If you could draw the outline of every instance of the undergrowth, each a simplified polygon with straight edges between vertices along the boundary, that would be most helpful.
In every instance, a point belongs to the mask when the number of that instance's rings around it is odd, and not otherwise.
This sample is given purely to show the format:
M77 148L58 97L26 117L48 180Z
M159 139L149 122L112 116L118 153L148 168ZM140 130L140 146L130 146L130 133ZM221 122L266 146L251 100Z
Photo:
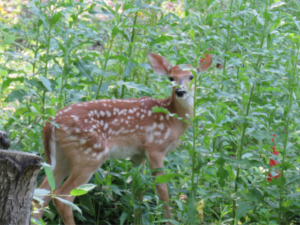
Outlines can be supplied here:
M42 128L47 118L54 116L57 110L73 103L98 99L153 97L165 99L172 91L166 77L159 76L151 70L146 57L148 51L161 54L174 64L190 64L196 67L198 59L211 47L215 67L196 77L197 90L195 114L191 127L183 137L183 143L165 159L165 171L173 176L167 177L173 218L180 224L300 224L299 128L300 118L299 95L300 2L292 0L283 2L272 0L245 0L127 1L28 1L4 1L0 2L0 129L7 131L15 149L44 156L42 141ZM162 220L162 206L154 192L154 187L148 166L140 178L138 168L132 168L129 160L112 160L106 162L89 182L95 188L89 192L76 198L75 220L79 224L131 224L133 220L133 209L139 205L142 211L142 224L153 224ZM51 203L41 223L56 224L63 223ZM143 202L136 202L130 192L134 186L146 191ZM42 169L38 182L42 180L45 173ZM275 144L277 153L271 153ZM270 167L270 160L277 163Z

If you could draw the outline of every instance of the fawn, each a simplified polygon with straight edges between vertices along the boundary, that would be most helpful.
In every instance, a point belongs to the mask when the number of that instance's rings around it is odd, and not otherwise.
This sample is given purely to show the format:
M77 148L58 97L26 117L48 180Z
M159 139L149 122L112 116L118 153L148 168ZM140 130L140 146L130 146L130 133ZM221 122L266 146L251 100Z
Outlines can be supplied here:
M71 190L87 183L96 170L102 165L105 159L110 158L124 159L130 157L136 166L144 163L147 158L151 169L164 168L164 156L177 147L181 141L180 137L188 128L188 124L176 118L164 113L153 113L152 107L162 107L182 118L193 117L193 87L189 88L194 76L187 70L182 70L180 66L173 66L162 56L152 53L147 53L150 65L155 72L161 75L167 75L170 81L174 81L182 87L174 86L172 90L172 95L165 99L155 99L148 97L143 97L138 99L98 100L74 104L59 110L53 122L59 125L59 129L47 121L43 130L43 140L46 159L52 167L56 185L55 195L63 195L65 200L74 201L74 196L68 196ZM71 207L54 198L54 203L65 224L69 225L75 224ZM171 218L169 207L169 197L166 183L156 185L157 194L160 200L166 202L164 209L164 218ZM199 68L203 73L212 65L212 55L206 54L199 62ZM46 178L40 187L41 188L50 190L50 186ZM44 200L44 207L48 205L50 198L48 195ZM154 177L163 174L163 170L152 173ZM42 211L34 215L37 219L41 217L43 213ZM62 185L62 181L68 176L66 181ZM138 197L142 199L143 195Z

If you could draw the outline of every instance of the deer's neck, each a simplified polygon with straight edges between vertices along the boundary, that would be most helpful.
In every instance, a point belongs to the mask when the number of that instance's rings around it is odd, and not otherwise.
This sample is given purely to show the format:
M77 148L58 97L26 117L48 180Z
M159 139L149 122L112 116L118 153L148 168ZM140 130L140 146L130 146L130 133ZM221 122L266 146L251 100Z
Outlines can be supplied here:
M173 91L172 96L171 96L164 100L169 103L167 107L165 108L171 113L176 114L180 117L186 120L188 120L188 116L192 119L194 115L193 110L194 104L194 100L192 96L188 96L184 98L177 98L174 92ZM183 130L186 130L189 126L188 124L181 120L178 120L182 126Z

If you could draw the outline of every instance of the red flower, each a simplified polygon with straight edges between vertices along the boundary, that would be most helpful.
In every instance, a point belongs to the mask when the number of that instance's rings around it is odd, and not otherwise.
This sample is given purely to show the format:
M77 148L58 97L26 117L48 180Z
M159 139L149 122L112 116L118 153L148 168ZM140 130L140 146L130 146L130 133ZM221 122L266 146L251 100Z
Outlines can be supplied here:
M270 172L268 175L268 181L272 181L273 177L275 179L279 177L280 175L280 170L278 174L278 172L274 172L278 175L272 176L272 175ZM276 165L281 163L272 159L271 158L269 163L271 167L272 167ZM278 155L277 156L279 155L278 151L276 151L276 145L275 145L271 148L274 150L270 152L274 155ZM274 138L272 138L272 143L274 143ZM277 136L274 133L273 137Z

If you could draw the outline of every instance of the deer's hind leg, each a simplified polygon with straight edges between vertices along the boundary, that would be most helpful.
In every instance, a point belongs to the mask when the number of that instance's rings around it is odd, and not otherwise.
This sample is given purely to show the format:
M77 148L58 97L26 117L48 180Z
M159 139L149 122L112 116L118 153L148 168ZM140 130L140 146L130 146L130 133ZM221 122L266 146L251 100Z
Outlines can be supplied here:
M53 171L54 178L55 182L55 189L58 189L61 185L63 181L66 177L70 175L71 170L71 166L64 154L61 148L57 146L56 163L57 161L57 163ZM43 208L47 207L51 199L51 195L47 196L40 197L44 202L42 205L38 204L37 207L39 208ZM39 188L40 189L45 189L50 191L51 189L50 185L46 177ZM34 214L33 217L39 220L43 215L44 211L45 210L39 209L39 212Z
M97 169L102 165L106 158L109 150L107 145L104 150L95 157L94 158L92 154L84 156L82 155L73 156L72 169L71 174L62 186L54 192L55 195L68 201L73 202L75 197L70 195L71 190L76 188L82 185L87 183ZM55 197L53 200L56 207L65 224L70 225L76 224L73 217L72 207L68 206Z

